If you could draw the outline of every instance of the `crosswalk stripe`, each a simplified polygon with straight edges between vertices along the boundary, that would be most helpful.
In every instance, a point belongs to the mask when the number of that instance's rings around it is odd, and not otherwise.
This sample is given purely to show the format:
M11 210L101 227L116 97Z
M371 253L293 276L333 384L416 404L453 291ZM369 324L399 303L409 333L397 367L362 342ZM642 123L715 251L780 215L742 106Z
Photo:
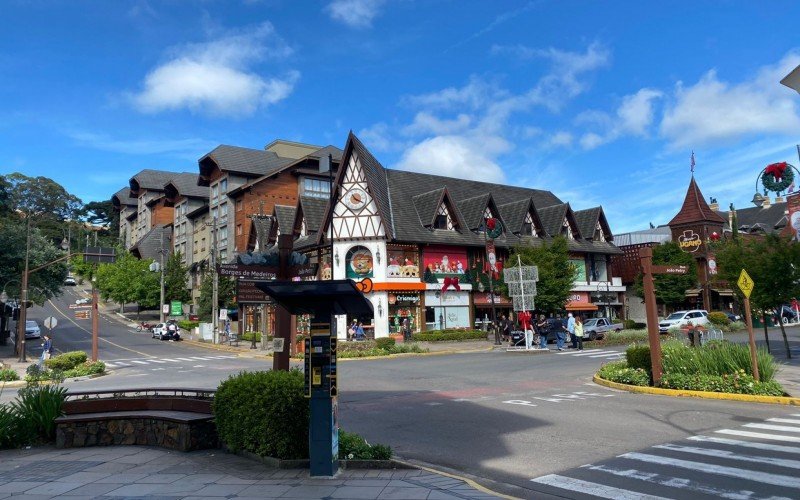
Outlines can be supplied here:
M145 365L148 364L147 362L135 360L132 360L129 362L139 364L141 365Z
M590 358L609 358L611 357L624 355L624 353L616 353L612 354L603 354L588 356Z
M194 360L187 358L186 358L174 358L181 361L185 361L190 362Z
M105 366L108 368L112 368L116 367L116 365L112 363L106 362L105 361Z
M601 352L606 352L596 348L593 349L586 349L582 352L587 353L592 352L596 353ZM574 354L574 352L566 351L562 352L557 352L557 354L562 355L567 355Z
M787 446L783 445L777 445L765 443L729 439L707 436L693 436L688 438L690 440L704 442L708 442L763 450L800 454L800 447Z
M169 358L162 358L164 361L176 363L178 362L178 360Z
M575 353L571 353L573 356L577 357L586 356L601 355L620 354L620 352L618 351L601 351L597 352L585 351L583 352Z
M637 492L568 477L554 474L551 474L530 480L533 482L558 488L591 495L602 498L610 499L629 500L666 500L662 497L641 494Z
M636 469L620 469L604 465L589 465L584 467L588 469L603 472L624 478L634 479L672 488L678 488L716 497L734 500L752 499L751 492L727 490L713 487L689 479L669 476L657 473L640 471ZM787 498L771 496L769 500L791 500Z
M753 455L745 455L726 450L710 448L701 448L684 446L672 444L655 445L654 448L663 449L684 453L687 453L726 459L737 461L757 462L785 467L800 469L800 461L796 460L784 459Z
M790 442L800 443L800 437L788 436L756 432L734 430L728 429L715 431L716 433L763 439Z
M726 476L745 479L789 488L800 488L800 478L776 474L767 473L738 468L672 458L635 452L630 452L619 456L622 458L649 463L672 466L685 469Z
M796 427L784 426L767 424L755 423L751 423L749 424L745 424L744 427L754 428L761 429L772 430L785 432L800 433L800 428Z
M158 363L164 363L165 361L157 359L150 359L149 362Z
M766 420L770 422L783 423L796 424L800 424L800 420L796 419L776 418L771 418Z

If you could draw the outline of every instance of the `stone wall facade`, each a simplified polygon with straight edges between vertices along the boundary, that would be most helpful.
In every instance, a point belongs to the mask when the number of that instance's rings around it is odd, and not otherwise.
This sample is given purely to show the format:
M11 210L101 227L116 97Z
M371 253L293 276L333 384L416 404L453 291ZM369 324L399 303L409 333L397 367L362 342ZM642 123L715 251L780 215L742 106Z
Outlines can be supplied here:
M56 420L56 446L60 448L117 445L140 445L157 446L180 451L190 451L220 447L215 424L212 418L181 422L151 418L110 418L101 420L87 421L72 420L62 417L61 421Z

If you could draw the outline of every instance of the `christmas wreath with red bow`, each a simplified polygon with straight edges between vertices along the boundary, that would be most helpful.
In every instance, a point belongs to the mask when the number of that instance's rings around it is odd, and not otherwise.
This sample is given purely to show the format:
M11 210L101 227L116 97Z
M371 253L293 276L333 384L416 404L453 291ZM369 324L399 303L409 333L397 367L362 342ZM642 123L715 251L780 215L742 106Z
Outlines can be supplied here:
M486 234L489 239L495 239L499 237L502 233L502 224L498 219L494 218L488 218L485 220L486 230Z
M762 176L762 184L766 190L776 193L780 193L787 190L794 180L793 167L786 162L779 162L771 164L766 167Z

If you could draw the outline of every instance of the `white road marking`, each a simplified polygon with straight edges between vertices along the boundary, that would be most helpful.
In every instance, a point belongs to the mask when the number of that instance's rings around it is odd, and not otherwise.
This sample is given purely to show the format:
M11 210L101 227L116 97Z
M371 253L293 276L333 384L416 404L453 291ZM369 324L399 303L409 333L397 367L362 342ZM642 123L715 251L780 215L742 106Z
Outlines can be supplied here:
M616 476L643 481L650 483L668 487L688 490L707 495L734 500L755 500L760 497L753 497L753 491L741 490L735 491L716 488L688 479L668 476L656 473L645 472L634 469L620 469L609 466L599 465L589 465L584 467L589 469L608 473ZM789 498L770 496L768 500L790 500Z
M800 469L800 461L796 460L774 458L770 457L751 455L745 455L726 450L707 448L701 448L684 446L672 444L655 445L654 448L671 450L678 452L694 454L727 459L737 461L755 462L776 465L776 466Z
M771 418L766 421L780 423L796 424L800 424L800 420L796 419L775 418Z
M174 358L181 361L183 361L190 362L194 360L187 358Z
M191 359L196 360L202 360L204 361L210 359L207 357L191 357Z
M164 360L154 359L150 359L149 362L157 363L161 364L166 362Z
M164 368L158 367L160 368L152 368L151 371L163 371L166 369Z
M606 352L605 350L601 350L596 348L592 349L586 349L582 352L585 353L593 353ZM563 352L558 352L555 354L562 355L571 355L576 353L573 351L561 351Z
M704 442L709 442L756 449L771 451L800 454L800 447L787 446L781 445L776 445L764 443L737 440L706 436L694 436L687 438L690 440Z
M729 429L724 429L722 430L715 431L716 433L746 437L779 441L800 443L800 437L788 436L755 432L733 430Z
M194 365L193 368L202 368L206 366L203 365Z
M795 427L775 425L756 423L752 423L748 424L745 424L744 427L771 430L786 432L800 433L800 427Z
M694 471L701 471L707 474L714 474L748 480L790 488L800 488L800 478L776 474L767 473L732 467L723 466L712 464L705 462L697 462L635 452L620 455L619 457L643 462L677 467Z
M135 363L141 365L146 365L149 363L145 362L136 360L131 360L131 363Z
M112 363L105 362L105 366L108 368L113 368L118 366Z
M618 351L600 351L598 352L585 351L577 353L570 353L575 357L589 356L606 355L617 355L622 353Z
M624 353L616 353L614 354L604 354L587 356L590 358L602 358L619 357L624 355Z
M165 358L163 358L163 361L171 362L175 363L179 362L175 359Z
M665 497L646 495L637 492L613 487L591 482L567 477L554 474L538 477L530 481L537 483L586 494L608 499L625 500L663 500Z

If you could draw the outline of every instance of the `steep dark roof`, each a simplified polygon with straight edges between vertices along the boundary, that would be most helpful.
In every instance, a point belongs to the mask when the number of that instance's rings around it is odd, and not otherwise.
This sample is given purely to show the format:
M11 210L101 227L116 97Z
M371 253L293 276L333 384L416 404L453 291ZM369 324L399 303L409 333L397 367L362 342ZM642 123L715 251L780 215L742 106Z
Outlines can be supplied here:
M186 216L189 219L193 219L204 214L209 212L209 204L205 203L197 208L187 213Z
M467 229L476 230L482 225L484 211L489 201L490 197L489 192L476 196L458 201L457 205L465 221Z
M305 219L306 223L306 228L308 232L316 232L320 230L325 214L325 210L328 204L328 200L321 198L305 196L301 196L298 202L298 205L302 211L302 215Z
M350 132L348 142L359 157L364 174L366 178L385 228L387 238L391 239L395 237L392 221L391 204L389 200L389 192L387 176L387 172L384 168L374 157L354 134ZM339 170L342 175L347 169L347 165L342 165ZM346 145L345 152L348 150Z
M567 205L562 203L563 204L554 205L547 207L539 208L538 213L546 233L550 236L556 236L561 234L561 229L567 210Z
M209 177L215 166L223 171L237 173L252 177L257 177L267 175L295 161L294 159L279 157L275 152L225 145L221 145L216 148L198 160L200 174L197 181L199 185L209 186Z
M413 203L422 225L425 226L429 226L433 225L439 206L443 199L445 188L438 188L438 189L417 195L413 197Z
M133 255L141 259L156 259L160 257L159 249L162 249L168 253L170 252L171 244L172 230L171 225L158 225L154 227L134 244L130 250Z
M273 221L272 217L251 216L252 228L250 232L250 238L253 244L253 248L249 248L247 249L254 250L257 242L259 252L264 252L271 244L271 240L273 225Z
M274 205L274 212L277 222L277 226L280 230L281 234L291 234L294 226L295 214L296 207L280 205Z
M116 210L121 210L125 206L137 206L137 199L131 196L131 192L129 187L124 187L116 192L111 198L112 203Z
M207 187L197 185L198 175L195 173L181 173L175 175L165 184L164 189L166 195L169 200L174 202L177 196L183 196L188 198L209 199L209 191Z
M779 232L784 228L787 223L786 216L787 206L786 202L770 204L768 207L752 207L736 210L736 222L739 230L745 232L750 232L754 228L758 230L763 229L766 233ZM716 213L726 221L724 226L726 230L730 230L729 223L729 216L728 211L716 211Z
M710 209L698 187L693 176L692 176L683 204L680 210L668 224L670 226L701 222L708 222L724 224L725 220L718 214Z
M596 207L588 209L573 212L581 235L588 239L592 239L594 235L600 212L600 207Z
M540 236L546 236L546 231L533 201L531 197L497 206L508 232L516 234L521 233L526 216L529 211L532 215L533 224Z
M174 176L178 174L177 172L163 171L158 170L144 169L132 177L129 182L131 196L138 197L139 190L143 189L153 191L163 192L165 184Z

